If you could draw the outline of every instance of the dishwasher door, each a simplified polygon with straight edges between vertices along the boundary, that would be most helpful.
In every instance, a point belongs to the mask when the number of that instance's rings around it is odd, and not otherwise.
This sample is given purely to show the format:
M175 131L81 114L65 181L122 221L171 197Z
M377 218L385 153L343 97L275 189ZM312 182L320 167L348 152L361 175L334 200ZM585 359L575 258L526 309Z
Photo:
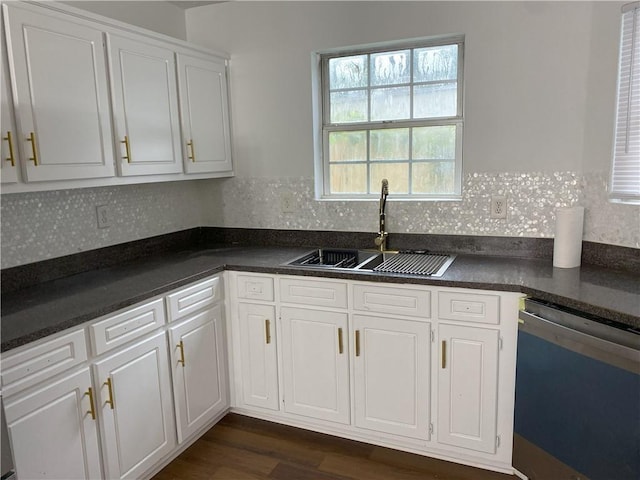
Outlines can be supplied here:
M580 474L557 476L554 480L586 477L592 480L638 480L640 476L640 333L630 328L619 328L556 308L551 305L527 299L524 311L520 312L516 381L515 418L514 429L515 433ZM532 479L542 478L543 466L533 464L517 465L518 454L514 449L514 467Z

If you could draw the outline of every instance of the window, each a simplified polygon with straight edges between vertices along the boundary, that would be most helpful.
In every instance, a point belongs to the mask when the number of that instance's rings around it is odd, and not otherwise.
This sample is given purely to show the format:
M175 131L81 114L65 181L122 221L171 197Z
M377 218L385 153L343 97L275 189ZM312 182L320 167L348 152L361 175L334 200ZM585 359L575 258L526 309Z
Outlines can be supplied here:
M317 162L317 187L321 198L378 198L383 177L389 180L390 194L397 198L426 199L456 199L461 193L463 107L463 36L435 39L381 47L320 54L322 122L321 162Z
M635 2L623 6L619 64L617 100L617 109L612 170L609 196L611 200L629 203L640 204L640 2Z

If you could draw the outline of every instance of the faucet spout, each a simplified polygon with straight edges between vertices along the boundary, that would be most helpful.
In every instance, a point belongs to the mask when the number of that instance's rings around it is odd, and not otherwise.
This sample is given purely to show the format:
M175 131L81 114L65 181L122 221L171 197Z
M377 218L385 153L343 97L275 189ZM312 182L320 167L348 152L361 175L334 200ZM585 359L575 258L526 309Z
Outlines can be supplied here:
M385 213L387 197L389 192L387 179L383 179L382 181L380 202L379 205L379 229L378 236L375 240L375 244L379 247L381 252L384 252L386 249L386 245L388 234L385 229L385 225L386 215Z

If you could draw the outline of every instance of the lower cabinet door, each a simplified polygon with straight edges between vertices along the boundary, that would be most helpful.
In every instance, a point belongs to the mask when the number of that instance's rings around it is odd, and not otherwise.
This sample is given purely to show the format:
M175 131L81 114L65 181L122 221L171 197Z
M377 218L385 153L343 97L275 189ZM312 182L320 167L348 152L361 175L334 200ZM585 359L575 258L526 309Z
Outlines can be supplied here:
M495 330L447 324L439 324L440 350L440 364L438 370L438 442L492 454L496 452L497 411L498 389L498 363L499 331Z
M204 311L169 329L171 357L178 438L178 442L181 443L229 407L224 343L222 327L223 317L220 305Z
M238 326L241 348L242 394L242 404L274 410L279 410L276 338L275 307L270 305L249 304L241 303L238 307Z
M430 350L431 340L430 323L359 315L353 315L354 336L357 340L354 358L355 406L355 426L383 432L424 440L429 440L430 412Z
M348 330L347 314L299 308L281 307L281 314L284 384L284 407L287 412L346 424L350 423L349 377L348 346L347 336Z
M94 365L94 374L99 390L99 417L101 421L105 470L105 477L109 479L138 478L148 469L171 452L176 445L174 415L172 405L169 365L165 332L160 332L150 338L126 348Z
M21 394L6 398L4 404L7 423L18 479L101 479L100 455L98 444L98 431L95 417L97 397L88 391L92 385L89 368L77 372L66 376L56 381L44 384L25 394Z

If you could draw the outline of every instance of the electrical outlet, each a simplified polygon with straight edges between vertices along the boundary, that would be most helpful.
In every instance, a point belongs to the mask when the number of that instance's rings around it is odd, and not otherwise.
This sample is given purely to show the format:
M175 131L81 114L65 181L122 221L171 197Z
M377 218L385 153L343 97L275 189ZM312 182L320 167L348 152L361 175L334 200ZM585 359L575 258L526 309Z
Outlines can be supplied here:
M490 217L496 219L506 219L507 215L507 201L506 197L502 196L495 196L491 198L490 211Z
M284 213L293 213L297 210L297 206L293 194L290 192L282 192L280 197L281 211Z
M101 205L96 207L97 223L98 228L102 229L110 227L112 222L112 215L110 207L107 205Z

